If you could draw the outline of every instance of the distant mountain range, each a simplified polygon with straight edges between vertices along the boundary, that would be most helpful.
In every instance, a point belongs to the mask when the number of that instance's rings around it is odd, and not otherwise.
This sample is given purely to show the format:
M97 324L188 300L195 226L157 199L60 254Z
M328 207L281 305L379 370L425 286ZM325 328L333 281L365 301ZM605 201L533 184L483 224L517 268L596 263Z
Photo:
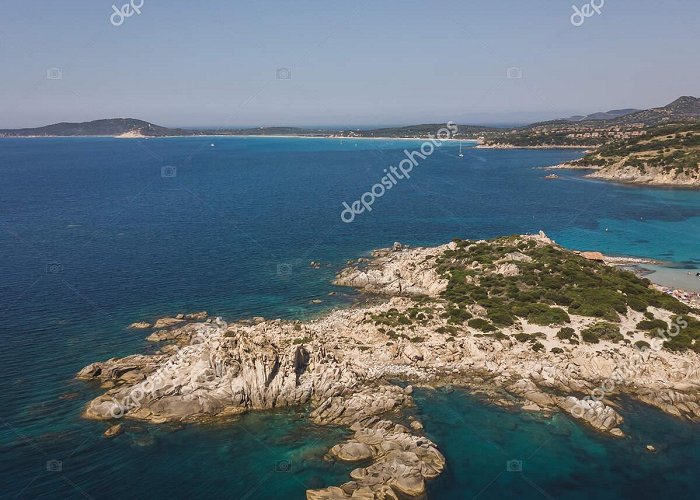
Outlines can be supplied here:
M684 96L663 107L641 111L631 114L625 115L614 120L614 122L622 124L630 124L659 125L671 123L694 121L700 119L700 99L692 96Z
M653 126L674 123L681 123L700 120L700 99L692 96L682 96L666 106L646 110L622 109L595 113L585 116L575 116L563 119L534 123L524 128L532 128L550 125L560 125L570 123L592 126L627 125L634 125Z
M242 129L220 129L200 130L162 127L145 121L129 118L117 118L78 123L61 123L35 128L11 129L0 130L0 137L85 136L159 137L172 136L231 135L288 135L311 136L374 137L427 137L445 124L428 124L366 130L312 129L292 127L266 127ZM568 126L585 126L593 128L618 125L623 126L637 125L652 126L664 124L690 122L700 120L700 99L690 96L684 96L663 107L644 110L626 109L614 110L546 122L541 122L518 128L524 132L530 129ZM503 132L503 129L474 125L459 125L459 135L464 136Z
M577 115L568 118L565 120L577 122L581 121L598 120L610 120L638 112L642 110L635 109L631 109L612 110L605 112L599 112L591 114L585 116Z

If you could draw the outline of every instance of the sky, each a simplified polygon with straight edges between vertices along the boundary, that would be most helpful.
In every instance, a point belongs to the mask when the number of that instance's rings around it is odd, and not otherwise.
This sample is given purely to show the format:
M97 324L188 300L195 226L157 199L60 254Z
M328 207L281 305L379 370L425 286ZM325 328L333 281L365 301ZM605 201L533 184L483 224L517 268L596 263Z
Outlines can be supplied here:
M74 122L117 117L137 118L166 126L377 126L454 121L464 124L513 124L621 108L646 108L664 105L682 95L700 96L700 29L700 2L693 0L591 0L600 8L578 26L572 25L573 4L582 9L585 0L354 0L350 2L323 0L130 0L142 13L110 20L114 4L120 10L127 0L0 0L0 128L33 127L64 121Z

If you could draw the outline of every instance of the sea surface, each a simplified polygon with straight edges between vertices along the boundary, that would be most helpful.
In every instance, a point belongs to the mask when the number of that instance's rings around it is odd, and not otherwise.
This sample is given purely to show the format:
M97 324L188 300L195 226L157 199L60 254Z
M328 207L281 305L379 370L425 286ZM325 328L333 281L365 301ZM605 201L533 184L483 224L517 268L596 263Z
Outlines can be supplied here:
M214 425L156 426L127 422L127 432L110 441L100 436L108 424L80 419L82 407L100 392L97 387L73 380L74 374L90 362L152 350L143 332L125 329L130 322L201 309L229 320L253 316L307 319L358 300L358 293L329 284L345 262L397 241L412 245L440 244L455 238L479 238L543 231L565 247L657 259L665 263L664 272L694 275L700 266L700 191L629 187L588 180L579 172L560 171L558 180L545 180L540 167L578 158L582 152L570 150L488 150L466 147L460 159L457 143L443 144L349 224L341 221L342 202L353 204L421 141L201 137L130 140L107 138L0 139L0 498L303 498L305 489L344 483L352 466L325 461L323 453L349 433L346 429L319 428L306 421L307 408L251 414ZM416 408L406 411L417 415L448 458L448 471L429 485L432 498L697 498L696 479L700 473L700 436L698 428L631 401L622 402L629 439L613 440L596 435L563 416L548 419L500 410L457 389L418 390ZM651 455L643 448L651 442L659 451Z

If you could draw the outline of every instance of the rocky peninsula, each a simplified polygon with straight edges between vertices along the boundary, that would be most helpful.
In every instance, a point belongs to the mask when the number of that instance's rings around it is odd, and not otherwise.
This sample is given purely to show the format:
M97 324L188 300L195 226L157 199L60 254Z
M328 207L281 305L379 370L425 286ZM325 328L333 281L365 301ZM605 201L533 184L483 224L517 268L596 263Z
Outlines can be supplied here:
M653 127L644 131L641 135L607 144L587 153L584 157L578 160L551 167L544 167L545 170L564 169L576 169L593 170L586 177L622 183L662 187L665 186L691 188L695 189L700 188L700 125L696 123L667 126Z
M306 492L309 499L422 497L427 482L443 472L446 463L438 444L425 437L420 421L401 422L401 409L413 404L412 386L460 385L498 405L514 410L543 413L566 412L583 424L614 437L623 438L627 431L619 396L623 393L679 418L700 420L700 311L653 287L647 279L561 248L542 233L483 241L458 240L433 248L393 248L374 251L372 258L355 260L337 276L336 282L379 296L372 304L337 310L310 322L257 319L228 322L199 313L157 320L148 339L161 347L153 354L140 354L91 364L79 372L78 378L98 382L106 392L88 404L83 416L115 423L120 417L151 422L204 422L250 411L308 404L313 423L349 427L355 434L328 450L327 459L358 463L346 484ZM146 328L147 323L135 323L133 328Z

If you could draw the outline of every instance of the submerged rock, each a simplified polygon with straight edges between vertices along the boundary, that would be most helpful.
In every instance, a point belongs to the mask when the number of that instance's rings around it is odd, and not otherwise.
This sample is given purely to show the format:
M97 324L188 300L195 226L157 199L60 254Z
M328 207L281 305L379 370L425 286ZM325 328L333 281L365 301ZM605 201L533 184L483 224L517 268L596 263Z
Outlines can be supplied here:
M108 428L103 434L105 438L111 438L115 437L120 434L123 433L123 428L122 424L117 424Z
M149 323L144 321L141 321L130 324L128 328L133 329L147 329L152 327L153 326Z
M164 328L172 326L180 323L184 321L184 318L179 318L166 317L158 319L154 324L153 328Z

